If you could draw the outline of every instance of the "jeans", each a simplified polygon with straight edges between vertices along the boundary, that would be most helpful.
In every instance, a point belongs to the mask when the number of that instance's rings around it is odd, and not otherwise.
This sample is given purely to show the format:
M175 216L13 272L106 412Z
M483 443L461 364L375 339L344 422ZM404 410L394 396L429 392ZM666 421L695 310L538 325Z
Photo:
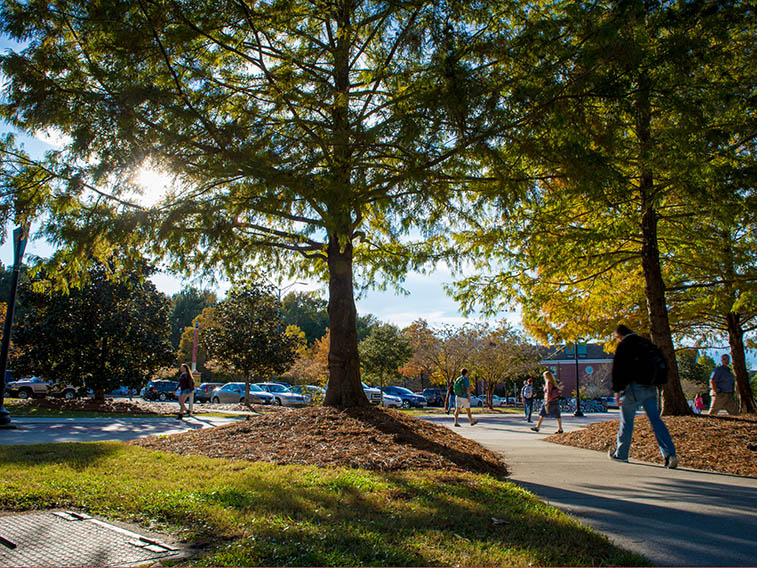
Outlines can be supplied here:
M629 453L632 437L636 410L640 407L644 408L653 429L662 457L666 458L675 454L675 448L669 431L660 417L657 402L657 387L643 385L633 382L622 392L620 411L620 423L615 454L620 459L627 460Z
M531 419L533 410L533 397L529 398L523 398L524 404L524 409L526 420L531 423Z

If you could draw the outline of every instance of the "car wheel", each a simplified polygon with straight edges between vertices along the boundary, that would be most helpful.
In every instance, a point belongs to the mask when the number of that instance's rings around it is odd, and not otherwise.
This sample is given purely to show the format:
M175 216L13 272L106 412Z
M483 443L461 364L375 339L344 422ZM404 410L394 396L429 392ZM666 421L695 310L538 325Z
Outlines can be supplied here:
M402 408L404 408L406 409L410 408L410 402L407 400L403 400L402 403Z
M276 397L273 402L274 404L278 406L282 406L282 402L280 398Z
M166 401L168 397L166 393L160 393L158 397L159 400L162 401Z
M32 397L32 393L30 390L26 389L21 389L18 393L17 397L20 399L24 400Z
M212 403L217 404L221 403L219 397L215 397L212 399Z
M72 400L74 399L76 394L75 391L70 390L66 390L63 394L64 399L68 400Z

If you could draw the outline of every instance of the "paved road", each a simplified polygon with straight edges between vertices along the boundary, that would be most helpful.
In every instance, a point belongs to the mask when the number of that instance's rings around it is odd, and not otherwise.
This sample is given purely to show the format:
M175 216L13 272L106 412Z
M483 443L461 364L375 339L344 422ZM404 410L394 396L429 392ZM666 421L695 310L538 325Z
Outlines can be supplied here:
M207 417L200 415L180 420L170 417L134 418L14 418L13 422L19 427L15 430L0 430L0 445L9 445L66 442L106 441L125 441L154 434L171 434L193 429L212 427L233 422L235 418Z
M686 469L683 463L678 470L666 470L659 464L630 463L626 464L611 462L603 453L547 443L541 440L556 429L552 420L538 434L529 431L523 419L516 416L489 415L478 418L480 423L473 428L461 420L462 427L453 430L503 454L512 472L511 477L542 498L605 534L624 548L642 553L656 565L669 566L757 566L757 479L745 478ZM577 429L592 421L608 419L609 415L595 415L580 419L569 417L564 420L566 430ZM429 420L452 428L452 419L446 416L424 416Z

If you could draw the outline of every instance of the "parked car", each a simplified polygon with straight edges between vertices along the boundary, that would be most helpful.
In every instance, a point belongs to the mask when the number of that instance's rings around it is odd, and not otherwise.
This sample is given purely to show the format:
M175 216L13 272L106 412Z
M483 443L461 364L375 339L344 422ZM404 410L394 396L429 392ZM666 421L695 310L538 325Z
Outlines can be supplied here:
M195 388L194 395L194 402L209 402L211 399L213 391L223 386L224 383L211 382L213 383L202 383Z
M472 408L475 407L483 407L484 405L484 400L483 398L478 396L472 395L470 401L470 405Z
M213 390L211 394L211 402L217 404L221 403L226 404L230 404L245 403L245 383L241 382L227 383ZM274 400L272 395L264 390L259 386L255 384L249 384L249 402L256 404L273 404Z
M385 392L383 394L382 401L381 405L388 408L399 408L403 406L403 401L400 397L389 394Z
M256 383L257 386L273 395L273 404L281 406L303 406L307 405L307 399L301 394L294 393L288 388L278 383L268 382Z
M428 388L423 390L421 394L426 400L428 406L438 406L440 407L444 405L445 398L446 392L438 388Z
M10 397L16 397L20 399L37 398L43 398L47 396L52 396L59 397L70 400L86 393L80 393L80 389L70 385L48 381L39 377L34 376L28 378L10 382L6 384L6 391Z
M501 397L493 394L492 399L492 405L497 407L501 407L506 405L507 404L507 400L505 397Z
M381 388L382 391L387 394L398 397L402 400L402 408L420 407L424 407L428 404L424 396L416 394L406 388L397 386L386 386Z
M599 397L598 400L602 402L607 409L618 409L619 407L615 400L615 396L606 396L604 397Z
M139 393L138 392L137 389L126 386L122 386L112 390L108 394L109 396L118 397L124 397L133 396Z
M304 396L308 404L318 404L322 403L325 396L325 389L322 387L314 385L297 385L290 387L291 391Z
M142 398L147 401L153 401L157 400L162 401L176 400L176 391L178 387L178 382L166 380L158 380L156 381L150 381L142 391Z
M366 396L371 404L380 405L382 397L381 392L378 388L370 387L364 383L361 383L363 387Z

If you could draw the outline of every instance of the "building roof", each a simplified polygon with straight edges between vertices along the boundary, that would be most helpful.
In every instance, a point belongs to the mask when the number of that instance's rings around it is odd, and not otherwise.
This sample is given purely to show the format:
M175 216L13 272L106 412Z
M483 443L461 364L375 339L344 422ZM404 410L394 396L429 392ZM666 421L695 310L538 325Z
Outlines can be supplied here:
M559 362L574 361L575 357L572 345L561 345L559 346L552 346L544 347L541 355L543 359L539 362L543 364ZM608 362L612 360L612 354L605 352L603 344L593 343L588 344L579 344L579 350L578 357L579 361L584 360L607 360Z

